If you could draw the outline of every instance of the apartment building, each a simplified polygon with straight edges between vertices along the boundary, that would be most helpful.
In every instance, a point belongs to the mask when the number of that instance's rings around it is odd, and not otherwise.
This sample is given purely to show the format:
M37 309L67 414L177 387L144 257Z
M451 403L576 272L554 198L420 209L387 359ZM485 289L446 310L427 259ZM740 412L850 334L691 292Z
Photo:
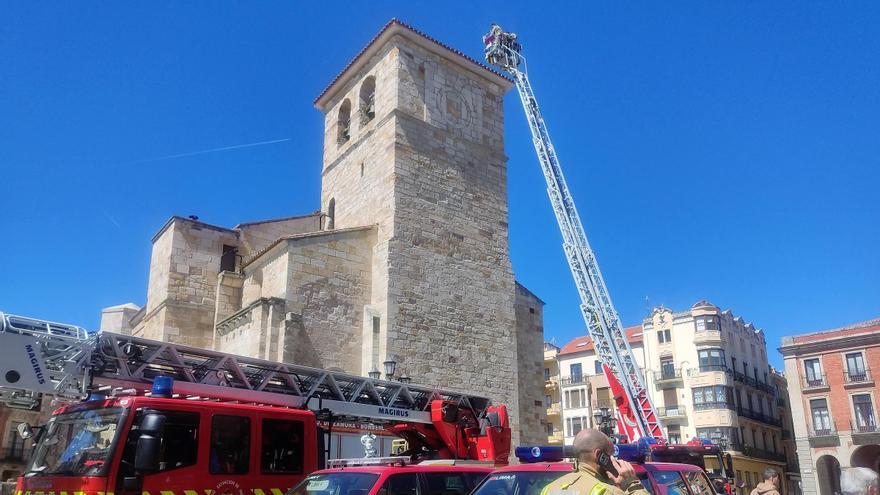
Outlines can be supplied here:
M559 347L549 342L544 342L544 405L546 408L546 419L544 423L544 427L546 431L548 444L553 445L561 445L563 442L563 435L561 405L561 396L559 366L557 359L560 349Z
M782 472L786 471L786 448L783 438L783 422L777 400L780 395L777 386L784 378L769 367L764 333L729 310L722 311L708 301L699 301L686 311L676 312L663 307L655 308L650 317L643 322L643 346L646 359L648 386L669 442L685 442L695 437L709 439L723 447L733 458L736 477L747 485L741 491L747 494L756 486L764 469L771 466Z
M872 372L880 367L880 318L835 329L783 338L780 350L784 358L786 374L789 378L789 396L794 425L794 433L801 470L801 478L804 495L832 495L839 492L840 469L848 467L867 467L880 472L880 431L877 420L877 399L880 392Z
M573 339L557 352L557 362L560 375L561 419L564 445L571 445L575 436L581 429L598 427L603 418L613 417L614 413L613 399L607 379L602 371L601 362L597 359L592 340L586 336ZM645 356L642 344L642 326L632 326L625 330L639 366L644 370Z

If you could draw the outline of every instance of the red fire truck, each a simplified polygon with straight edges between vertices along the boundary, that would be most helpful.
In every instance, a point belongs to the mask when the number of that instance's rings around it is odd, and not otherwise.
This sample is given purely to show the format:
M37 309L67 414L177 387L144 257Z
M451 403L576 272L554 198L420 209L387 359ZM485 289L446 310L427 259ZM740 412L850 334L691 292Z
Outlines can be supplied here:
M0 400L12 407L34 408L43 393L72 401L56 410L46 425L38 428L22 427L20 433L36 442L27 473L18 479L17 495L47 494L66 495L280 495L314 471L323 468L329 452L325 445L335 421L370 421L405 439L410 449L403 454L410 459L470 459L505 465L510 451L510 430L505 405L492 405L488 398L432 388L226 354L203 349L109 333L89 334L79 327L0 313Z

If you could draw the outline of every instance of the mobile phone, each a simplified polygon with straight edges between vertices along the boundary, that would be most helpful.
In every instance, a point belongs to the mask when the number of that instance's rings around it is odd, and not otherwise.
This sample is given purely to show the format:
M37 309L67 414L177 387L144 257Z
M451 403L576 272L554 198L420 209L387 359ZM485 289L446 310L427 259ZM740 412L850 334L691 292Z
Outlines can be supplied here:
M615 467L610 456L605 452L600 452L597 458L597 463L609 474L613 476L618 476L618 472Z

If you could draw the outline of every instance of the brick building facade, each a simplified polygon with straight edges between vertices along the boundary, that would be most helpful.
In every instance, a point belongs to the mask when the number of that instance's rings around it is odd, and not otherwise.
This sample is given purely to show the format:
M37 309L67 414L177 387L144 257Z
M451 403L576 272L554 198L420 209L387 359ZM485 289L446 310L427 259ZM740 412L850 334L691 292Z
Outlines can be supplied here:
M783 338L780 350L784 357L786 374L789 378L789 392L804 495L832 495L839 490L840 469L853 466L868 467L880 472L880 428L877 421L877 399L880 395L874 374L880 367L880 318L837 329Z

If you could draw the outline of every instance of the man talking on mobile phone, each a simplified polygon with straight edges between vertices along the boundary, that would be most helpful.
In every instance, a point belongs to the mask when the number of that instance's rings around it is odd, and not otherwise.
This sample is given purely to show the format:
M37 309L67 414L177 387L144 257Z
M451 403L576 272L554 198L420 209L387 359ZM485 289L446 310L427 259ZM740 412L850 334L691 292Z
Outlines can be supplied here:
M632 465L628 462L614 458L614 445L609 437L596 429L583 429L576 435L573 444L573 452L576 458L575 471L565 475L546 486L542 491L542 495L650 495L638 478Z

